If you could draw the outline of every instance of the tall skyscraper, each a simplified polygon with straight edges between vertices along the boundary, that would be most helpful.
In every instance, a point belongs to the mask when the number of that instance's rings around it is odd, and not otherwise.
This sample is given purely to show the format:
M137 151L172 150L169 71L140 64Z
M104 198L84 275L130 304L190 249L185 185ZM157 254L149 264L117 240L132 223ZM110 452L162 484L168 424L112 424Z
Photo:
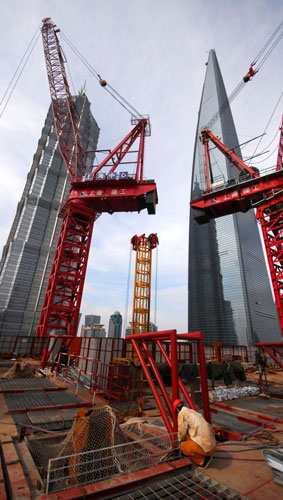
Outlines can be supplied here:
M234 344L253 345L257 342L281 341L281 333L277 314L272 295L264 255L253 210L213 220L206 224L200 225L194 220L194 212L190 208L189 252L189 331L203 331L206 344L221 340L224 344ZM221 138L224 144L235 151L236 155L241 156L238 140L230 108L227 104L227 97L215 51L210 50L200 107L196 134L192 174L191 199L197 199L205 185L204 162L204 149L199 137L201 128L205 126L219 109L224 110L212 129L213 133ZM214 181L220 184L224 179L229 180L239 177L239 172L215 148L212 152Z
M0 267L0 335L34 335L36 331L42 304L46 288L62 218L58 218L58 210L61 204L66 198L70 189L70 180L58 146L52 111L50 106L38 145L16 213L7 242L4 247ZM75 107L80 116L79 128L84 150L96 150L99 133L99 128L90 110L90 103L82 90L75 98ZM94 158L94 153L90 153L86 156L87 170L90 171Z
M122 320L122 314L121 316L120 312L116 311L115 313L110 316L109 322L108 337L121 338Z

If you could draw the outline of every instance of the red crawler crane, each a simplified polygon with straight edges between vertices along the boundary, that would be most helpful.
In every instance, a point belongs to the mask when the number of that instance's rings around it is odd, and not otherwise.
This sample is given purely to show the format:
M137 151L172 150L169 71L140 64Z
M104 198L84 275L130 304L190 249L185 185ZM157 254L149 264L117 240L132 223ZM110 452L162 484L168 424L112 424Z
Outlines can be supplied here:
M201 137L205 150L205 161L206 189L199 198L190 202L195 212L195 219L201 224L222 216L239 212L245 212L252 208L256 209L256 218L260 221L267 257L281 328L283 336L283 161L283 117L282 121L276 169L268 169L268 173L259 174L256 170L249 167L231 150L226 147L207 127L201 131ZM228 182L219 188L212 189L213 179L212 175L209 148L209 142L213 143L223 154L240 172L239 178Z
M91 174L86 172L85 157L78 128L79 117L77 115L67 80L62 52L57 35L58 30L49 18L43 19L42 34L54 119L59 147L72 181L72 185L69 195L60 212L61 217L63 218L37 331L37 336L45 337L50 330L59 330L69 335L76 336L81 301L94 222L102 212L139 211L146 208L150 214L154 214L157 201L157 194L155 182L151 180L147 181L143 179L144 137L150 134L149 118L133 117L131 122L135 126L123 140L95 169ZM116 173L116 169L123 161L128 152L133 153L132 145L138 141L138 148L134 151L137 159L133 162L136 166L135 175L130 175L126 172Z

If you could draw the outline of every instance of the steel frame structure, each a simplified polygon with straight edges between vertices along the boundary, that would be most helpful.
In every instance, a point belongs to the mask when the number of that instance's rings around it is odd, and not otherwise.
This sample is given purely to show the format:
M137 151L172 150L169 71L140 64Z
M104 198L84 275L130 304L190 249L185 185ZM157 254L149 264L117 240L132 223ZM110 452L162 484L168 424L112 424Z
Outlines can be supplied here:
M173 401L179 398L179 390L182 392L185 399L190 408L197 410L191 398L178 374L178 368L177 345L178 340L183 341L197 340L198 344L198 354L202 393L203 409L204 416L208 422L211 422L206 369L204 347L203 336L202 332L177 334L176 330L169 330L160 332L140 333L127 336L127 340L131 341L158 407L165 425L170 435L177 431L177 417L172 408ZM172 402L152 355L147 345L148 340L156 342L164 357L165 361L171 369L172 385ZM170 342L171 359L162 344L164 340ZM149 370L149 365L161 392L161 398Z
M191 201L191 205L195 211L195 219L201 224L207 222L211 219L239 212L245 212L252 208L256 209L256 217L260 222L275 298L281 330L283 336L283 177L282 172L283 166L282 162L283 154L283 117L282 122L280 136L276 170L264 174L260 176L258 172L245 164L233 151L228 149L209 129L203 129L200 137L205 149L205 164L206 188L199 199ZM209 146L210 140L233 165L244 175L237 180L228 181L227 184L216 190L212 189L213 178L210 159Z
M133 248L136 252L135 275L134 288L132 317L131 334L149 332L150 314L151 282L152 250L158 246L158 239L156 234L152 234L147 237L144 234L140 236L136 235L132 237L131 242Z
M269 355L282 370L283 368L283 352L282 347L283 347L282 343L277 342L279 343L257 343L254 345L264 351Z
M76 336L83 289L94 222L102 212L110 213L128 211L140 211L147 208L149 214L154 214L157 201L156 183L152 180L146 181L143 177L144 142L146 136L150 134L150 126L148 117L132 117L132 124L136 125L118 145L91 173L86 175L85 153L83 149L78 127L79 117L76 112L67 80L64 64L64 58L57 35L58 30L50 18L44 18L42 28L42 36L54 118L59 147L72 181L71 191L59 214L63 219L53 262L37 330L37 336L44 337L52 330ZM133 164L136 172L130 175L126 172L115 173L117 166ZM137 149L132 147L138 142ZM127 160L131 153L131 160Z

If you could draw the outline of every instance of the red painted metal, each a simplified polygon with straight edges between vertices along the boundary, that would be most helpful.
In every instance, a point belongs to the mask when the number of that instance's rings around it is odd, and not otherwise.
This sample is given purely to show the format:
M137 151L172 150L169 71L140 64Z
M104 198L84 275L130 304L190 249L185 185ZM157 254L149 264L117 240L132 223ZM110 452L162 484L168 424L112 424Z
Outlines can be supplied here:
M78 321L94 221L103 212L112 213L118 211L140 211L145 208L151 213L155 213L155 205L157 201L156 184L152 181L144 181L143 176L144 144L145 136L150 134L149 118L135 117L131 120L135 126L120 143L95 169L93 173L86 176L85 158L79 131L79 117L76 112L66 77L63 55L57 35L58 30L49 17L43 20L42 34L54 119L59 147L72 181L72 187L68 198L61 209L60 214L63 218L62 224L37 331L37 337L44 337L52 330L59 330L76 337ZM136 167L134 175L124 172L116 173L117 166L124 164ZM132 148L138 141L138 146L136 150Z
M44 300L38 326L37 336L43 337L47 335L48 330L59 330L76 337L80 307L91 240L94 221L97 215L86 206L77 206L70 202L67 207L62 223Z
M83 402L79 403L74 403L54 405L52 407L51 405L45 406L34 407L22 408L18 408L10 409L5 412L5 414L13 414L31 412L41 411L53 409L53 408L57 410L62 409L70 409L86 407L91 407L93 403L89 402Z
M160 397L157 391L154 383L145 362L139 347L138 340L142 340L140 338L145 336L142 334L137 334L128 336L132 342L133 345L140 362L141 366L146 377L151 390L153 395L155 399L161 415L168 432L170 435L178 429L173 427L169 419L166 411L163 405Z
M257 219L260 221L266 252L275 298L281 329L283 333L283 243L283 222L282 224L283 216L283 198L282 196L281 209L279 203L276 207L274 205L267 208L258 208L256 215Z
M93 171L94 179L103 168L107 167L107 177L114 172L118 165L123 164L123 161L128 152L131 150L131 154L136 153L137 155L137 159L133 161L128 161L128 155L126 165L136 165L135 181L140 183L143 179L143 162L144 142L147 128L148 126L148 118L141 118L137 124L117 146L106 157ZM133 151L131 148L137 139L139 139L139 145L138 150Z
M277 161L276 170L280 171L283 167L283 115L280 129L280 137L278 150Z
M196 411L196 408L193 402L190 397L190 396L185 387L180 377L178 377L178 382L180 389L182 392L190 408L191 408ZM172 366L171 361L164 348L162 344L162 343L157 340L157 342L156 342L159 348L163 355L166 362L171 369L172 371Z
M279 358L279 357L275 355L274 351L275 351L277 355L283 356L283 353L279 351L278 347L282 347L280 348L283 349L283 342L281 343L256 343L255 346L260 348L266 352L275 362L275 363L279 365L279 367L283 369L283 363ZM273 352L271 350L272 348Z
M255 178L259 176L255 171L241 160L232 150L228 148L221 142L219 138L212 133L208 128L204 128L201 132L201 136L203 143L205 147L205 153L206 163L209 162L209 169L206 164L206 171L211 173L211 169L210 154L208 146L208 142L211 141L223 154L240 172L245 171L251 174ZM207 185L207 189L209 189L208 184ZM207 176L207 181L209 180Z
M265 420L270 421L274 423L278 423L283 424L283 419L281 419L277 417L273 417L268 415L264 415L250 410L240 408L222 403L215 402L212 406L222 408L224 409L233 412L241 411L244 412L261 420Z
M203 411L205 419L210 423L211 423L210 407L208 391L207 375L206 370L206 364L204 347L203 336L202 332L196 332L192 333L178 334L177 338L184 339L194 339L198 340L198 354L200 375L202 392L202 399Z
M169 433L172 427L163 404L153 382L142 353L138 343L143 342L145 354L149 353L146 346L146 341L155 341L160 348L166 361L171 369L172 387L172 400L170 412L173 417L173 431L177 432L177 420L174 416L172 410L172 404L175 399L178 399L179 389L179 385L188 403L191 408L191 399L187 395L187 390L183 391L184 386L179 384L180 380L178 376L177 344L177 340L196 340L198 343L198 350L200 369L204 416L207 421L211 422L207 380L203 339L202 333L200 332L177 334L175 330L169 330L160 332L140 333L127 336L127 340L131 341L139 359L142 368L144 372L165 424ZM169 356L161 343L162 340L170 340L171 352L171 362ZM158 383L160 378L155 362L150 355L150 365L156 377ZM163 396L164 389L162 380L161 391ZM166 403L168 407L168 398L165 397Z
M153 359L145 341L143 341L142 344L145 353L149 364L161 390L161 392L167 406L167 410L172 417L173 413L172 410L172 406L170 398L159 372Z
M67 389L64 387L40 387L36 388L32 388L32 392L37 392L41 391L48 392L60 391L64 391ZM31 389L29 388L25 388L27 389L0 389L0 394L7 394L26 393L31 391Z
M205 148L205 167L207 188L202 194L200 198L191 202L191 206L196 210L195 217L199 223L204 223L211 219L239 212L245 212L252 208L257 208L256 218L260 221L267 257L281 329L283 336L283 216L283 190L282 161L283 151L282 124L276 170L261 176L239 158L234 152L230 150L208 129L201 130L201 138ZM215 190L211 188L212 175L209 171L210 164L208 144L210 140L240 172L248 174L232 182L228 182L223 188Z
M84 153L80 136L78 129L79 117L76 111L69 87L65 70L64 59L57 35L58 30L50 18L44 18L41 30L48 78L55 126L58 139L59 148L69 172L72 180L73 181L84 175L85 171L85 162Z

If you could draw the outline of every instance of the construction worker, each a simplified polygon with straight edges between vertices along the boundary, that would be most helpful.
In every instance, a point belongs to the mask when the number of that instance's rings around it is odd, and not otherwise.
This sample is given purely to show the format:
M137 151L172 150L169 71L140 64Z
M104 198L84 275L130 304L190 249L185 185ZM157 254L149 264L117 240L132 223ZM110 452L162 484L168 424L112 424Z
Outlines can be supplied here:
M215 435L211 425L207 422L201 414L184 406L184 402L178 399L173 402L173 410L178 417L178 435L180 443L180 447L183 454L188 456L199 468L206 469L209 465L216 447Z

